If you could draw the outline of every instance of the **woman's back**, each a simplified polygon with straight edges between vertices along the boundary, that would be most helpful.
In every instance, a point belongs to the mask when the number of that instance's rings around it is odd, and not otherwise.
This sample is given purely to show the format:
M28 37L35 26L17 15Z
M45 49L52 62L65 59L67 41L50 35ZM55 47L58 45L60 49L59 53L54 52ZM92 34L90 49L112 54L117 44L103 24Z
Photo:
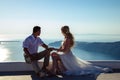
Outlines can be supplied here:
M64 52L69 52L71 49L72 44L71 43L72 40L68 38L65 38L65 39L62 44L62 49L64 49Z

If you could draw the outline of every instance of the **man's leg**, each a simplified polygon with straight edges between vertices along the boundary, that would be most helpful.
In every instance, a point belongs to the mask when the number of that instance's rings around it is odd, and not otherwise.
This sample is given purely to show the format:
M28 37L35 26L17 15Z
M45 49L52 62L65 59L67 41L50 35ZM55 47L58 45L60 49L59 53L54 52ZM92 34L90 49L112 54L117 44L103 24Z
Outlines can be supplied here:
M38 59L40 59L44 58L43 66L42 69L46 69L46 68L49 64L50 52L50 50L45 50L43 51L38 53Z
M38 74L40 71L39 64L38 66L38 62L39 61L35 60L31 62L33 68L36 74Z
M31 63L35 72L37 76L41 77L41 78L46 76L46 75L43 71L42 73L39 67L38 62L37 60L33 60L35 61L31 61L33 62Z

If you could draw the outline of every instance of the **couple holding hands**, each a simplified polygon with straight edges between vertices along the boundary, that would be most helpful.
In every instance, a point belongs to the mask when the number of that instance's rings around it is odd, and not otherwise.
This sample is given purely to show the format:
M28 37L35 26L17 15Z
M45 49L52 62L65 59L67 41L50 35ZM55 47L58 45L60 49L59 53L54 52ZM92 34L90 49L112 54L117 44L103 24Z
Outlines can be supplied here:
M89 62L86 61L79 58L74 55L73 54L71 50L71 49L74 45L74 38L71 32L70 31L69 26L63 26L61 29L61 31L64 37L64 40L63 40L61 45L60 48L56 49L58 48L50 48L43 42L39 36L40 36L41 32L41 27L37 26L35 26L33 27L33 31L32 35L28 36L23 42L23 48L25 59L25 60L31 64L32 64L32 66L36 74L40 77L44 77L48 75L48 76L52 74L53 75L61 74L70 75L83 75L94 74L94 75L102 73L111 71L111 69L110 68L97 66L94 65ZM38 60L42 59L43 57L44 59L44 60L43 64L42 69L40 69L38 64ZM52 67L49 71L47 68L49 65L49 61L50 55L52 58ZM41 46L46 49L45 50L40 52L38 52L38 47ZM52 51L54 50L54 52L50 52Z

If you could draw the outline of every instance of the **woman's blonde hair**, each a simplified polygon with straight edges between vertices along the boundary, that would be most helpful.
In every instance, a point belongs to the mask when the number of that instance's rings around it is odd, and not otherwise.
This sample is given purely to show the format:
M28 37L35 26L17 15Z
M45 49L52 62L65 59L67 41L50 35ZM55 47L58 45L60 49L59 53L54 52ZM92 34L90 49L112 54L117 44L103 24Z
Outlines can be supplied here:
M66 36L64 37L71 39L71 43L70 44L72 48L74 45L74 38L71 32L70 31L69 26L63 26L61 29L62 33Z

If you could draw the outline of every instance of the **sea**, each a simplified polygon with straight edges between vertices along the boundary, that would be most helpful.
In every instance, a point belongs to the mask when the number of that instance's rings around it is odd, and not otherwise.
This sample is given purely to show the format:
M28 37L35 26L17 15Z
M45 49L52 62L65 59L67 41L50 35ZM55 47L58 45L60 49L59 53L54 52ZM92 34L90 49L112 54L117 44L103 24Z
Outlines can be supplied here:
M0 62L24 62L23 51L23 46L22 48L23 41L25 38L25 37L21 39L5 40L0 41ZM111 42L120 41L120 35L107 35L103 34L105 35L93 34L78 34L73 37L75 37L75 41L84 42ZM115 58L110 56L110 54L108 55L98 53L94 52L90 52L78 49L79 48L73 48L72 50L73 54L81 59L86 60L118 60L116 59ZM53 38L42 38L42 39L45 43L49 45L49 44L54 42L57 41L63 40L62 36L61 38L56 39L58 38L51 39ZM38 51L40 51L44 50L41 46ZM51 58L50 59L51 61Z

